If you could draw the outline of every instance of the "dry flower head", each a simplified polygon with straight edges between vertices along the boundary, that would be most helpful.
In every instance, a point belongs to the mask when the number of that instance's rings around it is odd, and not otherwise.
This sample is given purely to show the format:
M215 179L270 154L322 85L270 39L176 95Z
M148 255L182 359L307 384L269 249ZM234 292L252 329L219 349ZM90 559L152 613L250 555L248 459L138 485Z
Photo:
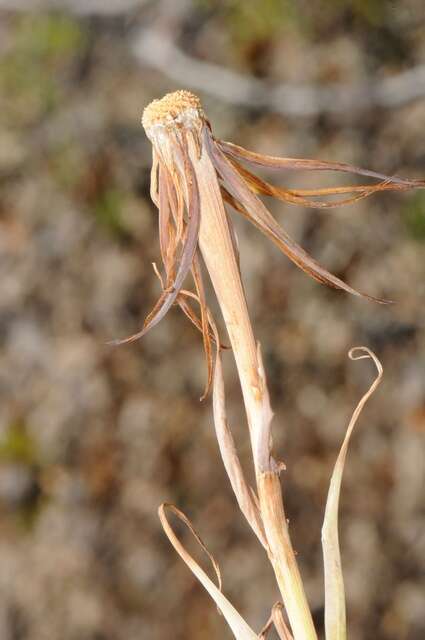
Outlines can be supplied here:
M324 209L346 206L380 191L396 190L401 191L425 186L423 181L385 175L348 164L296 158L281 158L259 154L215 138L198 97L189 91L180 90L153 101L144 109L142 123L153 146L153 158L151 180L151 196L159 211L159 235L162 261L165 273L161 274L156 264L154 269L161 282L162 294L140 331L117 343L131 342L140 338L161 320L173 304L178 304L194 325L202 331L209 372L204 397L212 383L212 365L211 344L216 338L215 326L205 299L199 243L199 235L203 217L203 204L200 198L199 182L208 174L208 179L218 187L222 204L225 209L234 252L238 261L237 239L227 209L235 211L250 221L301 269L321 283L381 303L387 303L391 301L360 292L324 268L289 236L269 211L259 196L270 196L292 205ZM289 170L334 171L355 174L377 179L375 183L338 187L298 190L276 186L255 175L244 165ZM195 287L194 291L183 288L186 277L191 270ZM198 166L203 158L205 167L201 171ZM200 314L193 307L194 302L200 307ZM189 151L190 147L196 150L195 158ZM337 195L339 199L328 199Z
M270 405L260 348L255 339L249 316L239 265L238 245L230 214L231 209L248 219L300 268L322 284L382 303L388 302L358 291L325 269L289 236L272 215L259 196L271 196L289 204L322 209L348 205L379 191L392 190L402 191L425 186L424 181L385 175L348 164L307 159L281 158L259 154L236 145L216 139L198 98L188 91L177 91L151 103L144 111L142 122L152 145L151 197L158 209L160 251L163 267L162 272L154 265L163 292L140 331L120 342L131 342L141 337L161 320L173 304L178 304L190 320L202 333L207 364L207 379L204 396L212 386L215 429L221 455L239 506L265 550L272 565L281 594L287 620L282 616L282 604L275 605L269 620L259 636L265 638L272 624L282 640L318 640L290 539L279 477L284 465L274 460L272 452L271 424L273 415ZM371 358L379 371L374 382L357 407L350 423L331 479L322 534L325 570L325 618L326 640L344 640L346 636L345 603L338 539L338 509L341 481L349 440L362 408L379 383L383 370L375 355L364 346L350 352L351 359ZM256 481L256 491L247 483L226 417L225 398L221 359L221 345L216 326L207 304L203 279L205 269L209 275L223 316L237 368L247 417ZM217 565L209 553L219 582L218 587L188 553L175 534L166 515L170 510L188 526L202 547L206 549L187 517L175 507L163 504L159 511L161 522L171 543L217 604L236 638L243 640L259 638L223 594ZM274 185L254 174L246 165L289 170L337 171L375 178L375 183L340 187L296 190ZM190 272L195 289L185 289L185 281ZM217 352L213 358L213 344Z

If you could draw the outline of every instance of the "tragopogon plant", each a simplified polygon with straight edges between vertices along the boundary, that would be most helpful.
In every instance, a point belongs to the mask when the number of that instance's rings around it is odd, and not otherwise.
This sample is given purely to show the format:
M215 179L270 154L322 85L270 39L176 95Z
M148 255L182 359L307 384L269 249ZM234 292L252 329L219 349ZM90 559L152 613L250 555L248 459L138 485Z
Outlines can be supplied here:
M258 196L272 196L290 204L321 208L344 206L383 190L406 190L425 186L424 181L392 177L350 165L305 159L279 158L258 154L215 138L197 97L186 91L178 91L153 102L145 109L142 122L153 147L151 196L159 211L159 236L163 273L154 265L163 293L139 332L119 342L131 342L141 337L161 320L173 304L178 304L189 318L202 332L207 365L207 379L204 397L212 385L215 428L222 458L240 508L265 550L274 570L287 618L286 622L280 605L273 606L271 618L260 634L264 637L273 623L281 639L312 640L317 637L290 539L283 504L279 474L283 466L272 457L271 423L272 415L259 345L255 341L246 303L239 265L238 245L230 216L230 209L244 216L262 231L298 266L321 283L383 303L388 302L360 292L330 273L303 250L279 225ZM379 382L382 372L379 361L366 347L360 347L349 352L352 359L372 358L379 372L375 381L354 412L331 479L322 534L325 570L325 624L327 640L343 640L346 636L345 603L338 539L338 504L342 473L350 435L362 407ZM257 486L255 492L246 482L226 418L220 337L206 300L203 282L204 265L209 275L224 319L238 371L246 412ZM379 180L373 184L309 190L293 190L275 186L253 174L245 165L279 169L330 170L361 175ZM222 593L218 566L210 555L219 580L218 588L187 552L176 536L166 517L166 509L170 509L187 524L205 550L204 546L188 520L176 507L163 504L159 511L162 524L172 544L213 598L225 617L236 638L245 640L258 637ZM183 288L190 271L194 282L194 291ZM329 200L328 196L338 196L338 200Z

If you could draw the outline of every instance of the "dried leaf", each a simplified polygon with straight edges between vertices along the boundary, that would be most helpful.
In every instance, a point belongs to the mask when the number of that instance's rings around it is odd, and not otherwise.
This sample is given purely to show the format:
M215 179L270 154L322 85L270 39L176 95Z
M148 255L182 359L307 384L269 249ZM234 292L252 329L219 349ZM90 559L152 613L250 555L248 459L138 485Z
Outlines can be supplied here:
M271 614L267 622L262 629L259 635L259 640L266 640L267 635L270 631L273 626L274 626L278 635L281 640L293 640L293 637L288 628L284 619L282 611L283 611L283 604L280 602L276 602L273 606Z
M152 164L150 178L150 195L153 202L159 208L158 200L159 192L158 183L158 179L159 163L158 156L156 152L154 147L152 147Z
M226 212L226 216L232 242L232 244L237 263L240 273L240 256L238 238L231 218L227 211Z
M177 242L180 242L182 238L185 225L184 214L184 198L182 190L183 189L180 176L174 176L174 178L169 174L167 169L164 167L168 179L166 180L167 193L176 229ZM188 172L190 176L190 167Z
M357 195L336 201L320 201L308 199L298 191L275 186L253 174L234 160L232 164L254 193L270 196L291 204L314 208L324 209L335 208L352 204L379 191L390 190L405 190L406 188L399 185L393 185L388 181L384 181L374 185L364 185L359 188L355 187L344 187L347 193L352 192L358 192ZM325 195L335 195L341 192L338 190L328 188ZM317 190L314 194L318 195Z
M111 343L117 345L124 344L136 341L144 335L159 322L166 314L176 299L187 275L191 267L197 246L199 233L200 219L200 206L199 195L192 164L189 162L188 172L191 172L192 178L190 182L189 205L189 219L187 223L186 235L176 276L173 282L162 294L152 311L147 317L141 330L133 335L121 340L117 340Z
M272 615L270 615L269 619L263 627L258 635L259 640L266 640L268 634L271 630L273 626L273 622Z
M242 512L263 546L268 551L268 546L260 513L258 506L258 497L256 501L253 496L253 491L246 482L231 431L228 425L226 417L224 382L223 378L221 358L218 349L216 359L213 392L213 403L214 421L217 438L224 465L239 506Z
M282 603L278 602L273 606L272 613L272 619L277 632L281 640L293 640L293 636L287 626L283 616L283 607Z
M192 265L192 272L198 296L199 303L201 311L201 328L205 355L207 366L207 380L203 394L200 399L201 401L206 398L211 388L213 375L213 361L211 341L209 326L209 311L206 303L205 292L202 277L199 256L199 251L196 250Z
M188 297L194 300L199 304L199 299L197 295L191 291L182 288L177 299L177 302L185 314L198 330L202 333L202 326L201 321L187 300ZM208 309L208 317L210 329L210 340L217 345L218 332L212 316ZM220 341L218 345L221 350L230 350L230 346Z
M298 189L290 189L290 194L297 195L304 197L329 196L360 192L363 193L366 191L371 190L372 192L385 190L398 191L405 191L411 188L410 186L399 184L395 184L391 182L391 178L372 185L350 185L320 188Z
M198 330L202 333L202 325L201 321L196 313L186 298L193 293L182 289L179 294L177 298L177 302L182 310L186 316ZM198 302L199 302L197 297L194 293L193 295ZM211 332L210 337L212 338Z
M363 293L355 289L325 269L292 239L276 221L261 201L249 188L244 181L221 152L216 145L211 144L210 149L217 170L222 177L226 190L231 197L226 199L236 205L235 209L253 223L267 236L299 267L305 272L321 283L373 301L385 304L392 302Z
M377 376L367 392L363 395L352 416L332 474L326 505L325 515L322 530L322 542L324 561L325 591L325 622L326 640L346 640L346 618L344 584L341 565L338 531L338 515L339 501L343 471L349 443L351 435L361 412L367 401L374 392L381 381L383 371L381 364L373 352L365 347L356 347L349 352L349 357L353 360L368 358L372 359L377 369Z
M175 266L177 246L178 242L177 240L175 228L172 223L170 204L166 182L169 179L165 168L161 166L160 169L159 195L159 235L161 255L166 272L167 282L171 282L175 277Z
M208 551L198 534L197 534L188 518L179 510L175 506L163 503L160 507L158 512L161 523L168 538L174 548L192 572L208 592L223 615L237 640L258 640L257 636L221 591L221 580L219 568L214 558ZM204 571L183 546L177 537L168 521L166 514L166 509L171 510L180 520L184 522L208 556L214 568L218 580L219 586L217 587Z
M329 162L310 159L296 158L283 158L256 153L245 149L232 143L223 141L216 141L216 144L220 147L222 151L233 159L241 159L255 165L271 168L282 169L296 169L323 171L327 170L348 173L370 177L399 184L406 187L417 188L421 188L425 187L425 180L407 179L396 175L391 176L358 167L347 163Z

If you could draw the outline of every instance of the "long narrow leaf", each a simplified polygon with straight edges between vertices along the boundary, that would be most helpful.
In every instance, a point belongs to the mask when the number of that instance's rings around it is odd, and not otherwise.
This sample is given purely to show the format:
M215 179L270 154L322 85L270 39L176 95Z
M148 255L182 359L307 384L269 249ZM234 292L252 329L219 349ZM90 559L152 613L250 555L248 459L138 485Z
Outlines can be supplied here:
M150 195L153 202L158 208L158 195L159 191L158 186L158 179L159 163L158 156L156 152L154 147L152 147L152 164L150 176Z
M207 366L207 378L203 394L200 399L201 401L206 398L211 388L214 368L212 352L212 346L209 328L209 311L207 306L204 286L202 276L199 251L198 249L195 253L192 265L192 273L195 284L201 312L201 328L203 339L204 350Z
M338 530L338 514L341 485L344 467L348 448L351 435L361 412L367 401L374 392L381 381L383 370L381 364L375 354L366 347L356 347L349 352L349 357L353 360L369 358L373 360L377 370L377 376L367 392L363 395L352 416L332 474L326 505L325 515L322 530L322 542L324 562L325 592L325 624L326 640L346 640L346 614L344 584L342 572Z
M165 168L161 166L159 170L160 175L159 190L159 216L158 214L160 247L162 259L165 269L167 282L172 281L175 277L175 266L178 241L176 235L176 229L172 222L170 202L168 195L167 183L169 179L168 173Z
M192 165L190 164L189 169L192 173L192 179L190 183L189 206L189 215L183 249L175 280L162 294L152 311L147 317L141 330L138 332L124 339L113 341L112 344L117 345L129 343L133 342L139 339L157 324L166 314L175 301L187 275L191 267L197 246L199 233L200 219L200 205L198 189Z
M239 506L242 512L263 546L268 551L268 547L260 512L257 503L258 499L254 498L252 489L248 485L245 479L244 475L236 449L232 434L226 419L225 396L220 350L217 348L217 352L214 376L213 395L213 403L214 421L217 438L224 465Z
M159 508L158 513L163 529L174 548L192 572L207 591L216 604L232 631L234 636L238 640L258 640L258 636L250 627L221 591L221 583L220 572L217 564L212 555L209 553L201 539L194 529L188 518L179 510L175 506L164 503ZM171 510L189 529L208 556L212 563L218 579L219 588L214 583L200 566L187 551L176 536L167 518L166 511L167 509Z
M321 171L329 170L339 172L350 173L375 178L380 180L389 181L410 187L425 187L425 180L408 179L398 176L390 176L346 163L331 162L300 158L285 158L259 154L229 142L221 141L217 141L217 145L228 155L233 158L244 160L255 165L278 169L297 169Z
M355 289L325 269L291 238L277 222L262 202L249 188L245 182L214 143L209 143L213 159L217 170L222 177L226 189L229 193L237 211L244 215L266 235L300 268L309 275L321 283L382 304L390 303L390 301L368 295Z
M274 197L282 201L295 205L311 208L326 209L335 208L352 204L373 194L379 191L390 190L405 190L407 187L392 184L389 180L378 183L374 185L363 185L359 188L355 187L345 187L347 193L353 192L357 195L335 201L321 201L308 199L311 195L302 195L302 192L275 186L250 172L236 161L231 161L233 165L250 187L253 192L268 196ZM338 195L340 191L327 188L325 195ZM313 195L318 196L317 190Z

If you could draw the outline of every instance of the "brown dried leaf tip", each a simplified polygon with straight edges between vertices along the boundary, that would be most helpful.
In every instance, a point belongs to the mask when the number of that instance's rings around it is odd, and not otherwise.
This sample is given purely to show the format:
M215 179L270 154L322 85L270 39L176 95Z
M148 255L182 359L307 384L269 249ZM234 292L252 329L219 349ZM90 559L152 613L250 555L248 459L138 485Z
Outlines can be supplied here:
M281 158L258 154L231 143L215 139L198 97L187 91L176 91L150 103L143 112L142 123L153 147L153 157L151 177L151 196L159 211L159 235L163 274L153 265L161 283L162 294L151 312L147 317L141 330L126 339L116 342L121 344L137 340L162 319L173 304L178 304L195 326L202 332L208 368L205 396L211 386L213 369L212 348L217 332L206 302L202 274L201 253L209 271L211 256L207 259L207 243L220 241L219 237L209 237L207 225L201 233L206 210L215 209L221 215L225 210L223 203L248 219L276 244L298 267L323 284L382 303L387 301L359 292L325 269L289 236L269 212L259 196L272 196L289 204L307 206L313 208L332 208L350 204L373 193L386 190L405 190L425 187L425 181L391 177L344 163L327 162L309 159ZM275 186L256 176L240 163L277 169L329 170L360 175L379 180L373 184L351 185L342 187L296 190ZM236 237L229 216L225 213L234 256L238 261ZM195 291L183 289L184 282L191 271ZM337 195L345 197L331 201L326 198ZM211 277L217 293L217 283ZM194 310L193 303L197 304L198 310Z

